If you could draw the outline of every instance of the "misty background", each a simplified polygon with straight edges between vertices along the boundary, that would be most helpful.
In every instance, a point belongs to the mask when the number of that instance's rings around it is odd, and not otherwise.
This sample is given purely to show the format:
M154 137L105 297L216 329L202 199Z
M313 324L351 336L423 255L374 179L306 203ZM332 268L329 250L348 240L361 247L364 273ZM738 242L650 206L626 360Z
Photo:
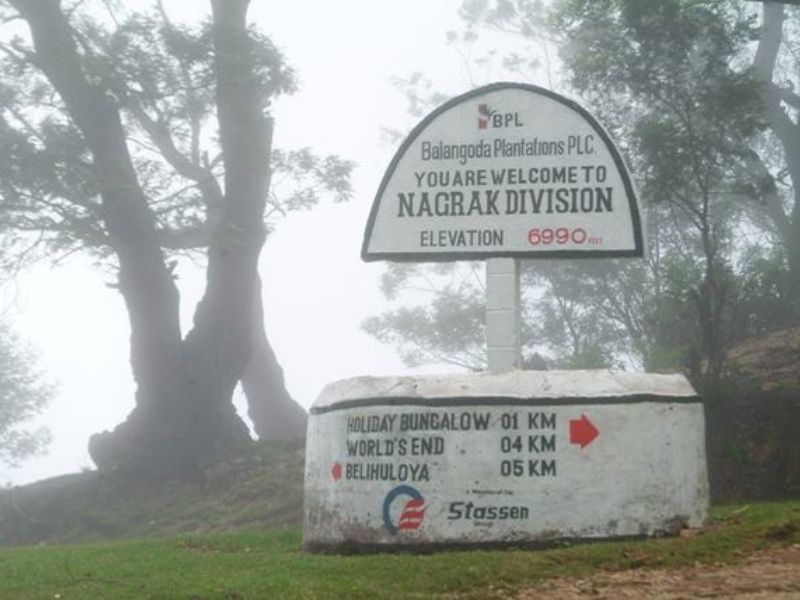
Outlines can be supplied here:
M307 409L326 383L351 376L408 373L393 348L379 343L359 329L363 319L380 311L384 302L378 287L384 264L363 264L359 256L365 222L381 177L400 141L384 131L408 132L418 119L408 114L409 104L397 81L420 71L436 84L436 91L452 95L508 76L499 64L484 64L477 73L471 58L493 52L493 43L502 43L504 53L515 43L512 37L487 34L470 46L455 42L450 32L464 27L458 16L461 0L407 0L403 2L348 0L331 3L314 0L278 0L252 5L249 18L278 46L298 75L299 91L276 101L274 112L276 123L275 148L287 149L312 148L317 154L334 154L357 163L352 177L353 199L343 204L326 200L309 212L293 212L280 221L267 240L260 262L268 337L285 372L288 391ZM129 326L121 295L108 285L113 278L93 268L88 260L77 257L54 264L44 261L0 286L1 314L39 354L39 368L58 387L54 399L32 426L47 426L54 437L45 454L13 468L0 465L0 485L24 483L93 466L86 449L88 436L121 423L133 407L134 389L129 362ZM202 269L183 259L177 269L184 320L187 324L205 283ZM199 3L195 15L181 1L165 2L172 19L189 21L208 12L205 3ZM413 372L443 371L444 367L426 367ZM129 2L130 10L147 2ZM545 86L549 81L528 80Z

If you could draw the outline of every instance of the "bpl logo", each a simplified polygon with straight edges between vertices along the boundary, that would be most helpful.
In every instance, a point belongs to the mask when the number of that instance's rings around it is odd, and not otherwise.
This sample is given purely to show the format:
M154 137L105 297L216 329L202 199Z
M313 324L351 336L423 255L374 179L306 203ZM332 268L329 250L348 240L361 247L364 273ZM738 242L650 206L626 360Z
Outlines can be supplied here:
M419 528L424 520L426 509L425 500L421 493L414 487L407 485L402 485L396 487L389 492L384 500L383 509L383 517L384 525L390 534L395 535L400 530L414 530ZM407 497L403 505L402 511L396 521L392 517L391 510L394 503L399 497Z
M478 129L484 130L490 127L495 128L521 127L524 125L521 120L519 112L513 112L503 113L491 109L487 103L478 104Z

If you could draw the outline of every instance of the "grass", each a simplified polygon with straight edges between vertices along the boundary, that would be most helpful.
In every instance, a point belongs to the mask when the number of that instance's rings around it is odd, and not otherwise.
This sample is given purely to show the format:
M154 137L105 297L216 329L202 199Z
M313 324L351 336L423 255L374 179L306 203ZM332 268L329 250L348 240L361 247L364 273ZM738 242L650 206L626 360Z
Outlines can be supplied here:
M257 530L286 525L298 525L302 519L303 446L301 442L269 442L254 445L249 451L228 458L209 468L202 481L188 482L177 481L150 486L94 472L58 477L22 487L0 490L0 546L45 543L67 543L242 530Z
M501 598L551 577L587 575L595 571L653 567L672 568L696 564L733 563L756 550L800 543L800 501L714 508L710 525L696 536L660 539L638 542L583 544L543 551L518 550L445 552L425 555L399 554L345 556L311 555L299 551L301 533L297 527L273 529L261 532L213 534L95 544L25 547L0 550L0 598L151 598L224 599L261 598L427 598L432 597Z

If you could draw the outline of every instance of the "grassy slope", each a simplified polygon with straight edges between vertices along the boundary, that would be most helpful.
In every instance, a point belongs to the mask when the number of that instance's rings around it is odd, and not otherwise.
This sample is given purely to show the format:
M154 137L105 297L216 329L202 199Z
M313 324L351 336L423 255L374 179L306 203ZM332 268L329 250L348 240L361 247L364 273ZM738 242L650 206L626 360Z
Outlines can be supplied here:
M736 562L753 550L800 543L800 501L715 509L712 523L699 536L637 542L588 544L543 551L490 551L446 552L428 555L314 556L299 552L300 532L296 527L259 532L218 534L85 545L31 547L0 550L0 598L330 598L425 598L437 595L480 598L503 597L550 577L563 575L582 576L601 569L616 570L637 567L673 567L703 563Z
M273 444L256 445L249 454L230 459L209 470L203 483L172 484L156 488L135 486L93 473L63 477L0 492L0 544L48 544L0 550L0 598L385 598L453 595L479 598L502 597L547 578L562 575L581 576L600 569L619 569L737 561L755 549L800 542L800 501L715 509L712 524L697 537L622 543L587 544L544 551L504 551L450 552L430 555L314 556L299 552L303 456L301 444ZM55 543L131 540L77 545L50 545Z
M224 461L208 470L204 481L195 483L173 483L156 487L133 485L115 478L91 472L54 478L23 487L0 490L0 545L92 541L167 535L260 529L283 525L299 525L302 518L303 445L299 442L258 444L247 454Z

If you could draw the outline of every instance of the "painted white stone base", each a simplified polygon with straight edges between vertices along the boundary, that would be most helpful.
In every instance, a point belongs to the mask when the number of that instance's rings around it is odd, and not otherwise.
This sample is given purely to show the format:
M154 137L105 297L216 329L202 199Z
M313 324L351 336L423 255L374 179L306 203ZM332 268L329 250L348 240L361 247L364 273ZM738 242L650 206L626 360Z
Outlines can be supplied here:
M356 378L328 385L310 411L306 453L304 546L311 550L333 550L351 547L375 548L548 542L566 538L607 538L677 532L682 526L699 527L707 516L708 499L703 406L683 376L633 374L602 371L540 372L517 371L503 374L402 378Z

